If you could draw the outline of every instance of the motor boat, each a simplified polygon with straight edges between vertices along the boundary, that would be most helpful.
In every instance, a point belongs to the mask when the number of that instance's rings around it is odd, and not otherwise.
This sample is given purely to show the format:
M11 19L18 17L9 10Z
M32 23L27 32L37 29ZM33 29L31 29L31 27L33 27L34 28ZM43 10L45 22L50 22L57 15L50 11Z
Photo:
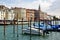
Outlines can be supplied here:
M45 23L40 23L41 24L35 25L35 24L31 25L31 28L29 27L27 29L23 29L23 33L26 33L26 34L40 34L40 35L43 35L45 33L49 34L49 32L46 31L46 30L54 30L54 29L58 29L59 27L58 25L46 25ZM30 29L31 29L31 30ZM44 32L45 31L45 32Z
M30 34L39 35L43 35L43 30L40 30L36 28L32 27L30 29L30 27L26 29L23 29L23 33L26 34Z
M40 35L44 35L46 32L45 31L45 27L42 26L42 24L39 28L37 25L31 25L31 27L26 28L28 29L23 29L23 33L26 34L31 34ZM49 32L47 32L47 33L48 33Z

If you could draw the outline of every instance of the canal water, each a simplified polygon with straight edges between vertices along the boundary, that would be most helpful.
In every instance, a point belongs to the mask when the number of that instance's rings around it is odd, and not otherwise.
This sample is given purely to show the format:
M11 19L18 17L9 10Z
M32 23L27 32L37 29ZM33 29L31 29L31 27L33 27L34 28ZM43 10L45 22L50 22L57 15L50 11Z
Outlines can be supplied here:
M60 40L60 32L50 32L50 34L43 36L32 35L30 38L30 35L28 35L22 34L22 29L22 25L18 25L18 38L17 35L17 25L15 25L15 35L13 32L13 25L6 25L5 28L6 26L5 33L5 37L4 34L4 26L2 24L0 27L0 40ZM27 28L29 26L27 25L23 25L24 27L23 28Z

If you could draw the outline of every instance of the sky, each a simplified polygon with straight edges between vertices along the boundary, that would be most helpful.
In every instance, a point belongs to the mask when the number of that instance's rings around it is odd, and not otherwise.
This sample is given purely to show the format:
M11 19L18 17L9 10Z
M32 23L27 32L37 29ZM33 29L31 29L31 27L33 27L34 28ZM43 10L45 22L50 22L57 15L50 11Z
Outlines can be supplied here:
M0 0L0 5L4 5L10 8L13 7L21 7L25 8L29 9L27 8L32 9L38 9L38 8L40 4L41 10L42 11L47 13L47 14L60 16L60 0Z

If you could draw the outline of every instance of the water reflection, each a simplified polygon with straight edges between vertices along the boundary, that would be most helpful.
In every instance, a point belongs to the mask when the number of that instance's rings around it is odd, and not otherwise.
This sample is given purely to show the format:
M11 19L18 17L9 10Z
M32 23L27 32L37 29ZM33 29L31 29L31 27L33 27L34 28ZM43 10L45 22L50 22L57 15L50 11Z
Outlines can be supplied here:
M56 32L52 32L48 35L45 35L43 38L43 36L31 35L27 35L23 34L22 36L22 28L21 30L22 26L20 24L18 27L18 38L17 35L16 24L15 27L15 34L13 34L13 26L12 25L8 25L7 27L6 25L6 33L5 38L3 34L4 30L3 32L4 27L3 29L4 26L0 26L0 40L60 40L59 36L60 38L60 33ZM27 28L28 25L24 25L24 28Z

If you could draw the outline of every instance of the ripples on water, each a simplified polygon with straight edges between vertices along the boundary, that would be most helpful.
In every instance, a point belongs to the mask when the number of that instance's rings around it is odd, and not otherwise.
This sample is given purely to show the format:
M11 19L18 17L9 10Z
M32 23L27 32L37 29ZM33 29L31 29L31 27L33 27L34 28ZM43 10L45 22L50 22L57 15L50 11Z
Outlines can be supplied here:
M3 36L4 30L3 32L4 27L3 29L4 26L0 26L0 40L55 40L60 40L60 33L56 32L51 32L50 34L43 37L43 36L32 35L31 38L32 39L30 39L30 35L22 35L22 28L21 30L22 26L20 25L18 25L19 29L18 27L18 39L17 38L17 30L16 29L17 25L15 25L15 34L13 34L13 25L8 25L6 26L6 30L5 34L6 32L5 39L4 38L4 34ZM24 28L27 28L28 25L24 25Z

